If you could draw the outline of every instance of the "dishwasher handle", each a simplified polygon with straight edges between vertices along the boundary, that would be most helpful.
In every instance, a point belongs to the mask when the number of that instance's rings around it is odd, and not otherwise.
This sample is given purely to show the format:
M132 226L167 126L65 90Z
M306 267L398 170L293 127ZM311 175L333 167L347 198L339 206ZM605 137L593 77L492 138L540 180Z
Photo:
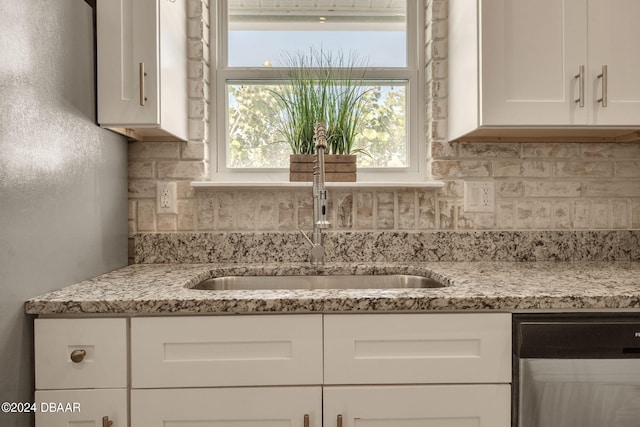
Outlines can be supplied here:
M531 322L524 321L516 324L516 356L520 358L590 359L607 359L640 358L640 319L636 322L593 322L589 321Z

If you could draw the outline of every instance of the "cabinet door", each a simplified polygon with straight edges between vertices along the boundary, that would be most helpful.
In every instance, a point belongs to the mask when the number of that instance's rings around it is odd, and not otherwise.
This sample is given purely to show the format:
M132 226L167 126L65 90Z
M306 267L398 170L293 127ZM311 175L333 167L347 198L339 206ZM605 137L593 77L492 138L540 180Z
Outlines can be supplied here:
M98 111L98 122L103 126L157 126L159 121L159 79L158 73L159 65L158 0L122 0L120 1L103 1L97 3L97 53Z
M37 389L121 388L125 388L127 384L127 320L120 318L112 319L36 319L34 323L35 361L35 384Z
M578 125L587 123L587 103L582 107L574 101L580 97L580 83L578 76L581 66L587 66L587 33L586 0L492 0L481 2L481 65L480 69L481 97L480 125L485 126Z
M318 387L292 387L196 389L177 389L131 390L131 427L287 427L322 427L322 388ZM310 421L305 425L305 415Z
M309 315L227 316L132 318L131 323L131 347L132 387L137 388L280 385L322 384L322 315Z
M127 389L98 389L94 390L36 391L35 398L37 410L35 416L35 427L67 427L71 426L94 427L102 427L104 417L113 422L113 427L123 427L127 425Z
M506 313L482 313L478 314L385 314L325 315L324 384L399 384L434 383L507 383L511 381L511 316Z
M640 22L640 2L636 0L589 0L589 86L593 92L590 97L592 116L590 120L595 125L638 125L640 121L640 39L638 33L638 22ZM603 97L604 81L597 76L602 73L603 66L607 66L607 79L606 83L607 101L606 106L597 100Z
M444 385L440 386L410 386L324 387L324 427L338 427L338 416L342 416L342 427L495 427L508 427L510 423L510 385Z

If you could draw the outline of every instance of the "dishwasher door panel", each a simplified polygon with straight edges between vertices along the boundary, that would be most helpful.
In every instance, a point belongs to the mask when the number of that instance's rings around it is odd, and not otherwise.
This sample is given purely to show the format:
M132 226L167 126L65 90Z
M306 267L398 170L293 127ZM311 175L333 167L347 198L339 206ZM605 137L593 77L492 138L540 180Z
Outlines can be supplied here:
M640 359L519 359L520 381L519 427L640 427Z

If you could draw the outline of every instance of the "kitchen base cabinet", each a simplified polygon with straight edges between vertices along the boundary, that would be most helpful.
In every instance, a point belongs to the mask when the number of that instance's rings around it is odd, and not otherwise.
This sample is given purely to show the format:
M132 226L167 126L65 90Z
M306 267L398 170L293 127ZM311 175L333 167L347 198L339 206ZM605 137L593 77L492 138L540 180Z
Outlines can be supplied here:
M38 413L36 427L79 425L101 427L103 419L114 422L112 427L433 427L509 427L511 402L511 315L506 313L326 314L315 313L230 316L167 316L102 319L89 318L59 319L37 319L36 324L36 398L41 402L80 403L81 413ZM95 367L103 367L103 375L96 375Z
M452 427L508 426L510 422L510 386L506 384L497 385L439 385L417 386L347 386L325 387L323 398L325 427L333 426L352 427Z
M36 426L41 427L100 427L110 425L114 427L122 427L127 426L128 391L124 389L97 389L95 390L71 390L37 391L35 395L36 412L35 417Z
M322 389L318 386L313 387L286 387L187 389L169 389L131 390L131 427L138 427L320 427L322 423Z

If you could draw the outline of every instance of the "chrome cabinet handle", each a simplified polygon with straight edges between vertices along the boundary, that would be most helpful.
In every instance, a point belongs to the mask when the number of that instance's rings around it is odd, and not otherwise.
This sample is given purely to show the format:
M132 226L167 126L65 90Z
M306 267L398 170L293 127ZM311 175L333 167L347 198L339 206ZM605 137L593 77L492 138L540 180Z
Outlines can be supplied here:
M111 419L110 421L108 416L104 416L102 419L102 427L110 427L113 425L113 421Z
M309 427L309 425L310 419L309 414L305 414L304 417L303 422L303 426L305 427Z
M582 65L579 68L579 73L574 76L575 79L578 79L579 93L578 99L575 100L575 104L576 102L581 108L584 107L584 92L585 88L584 81L584 73L585 67L586 66Z
M81 363L84 359L86 355L86 351L82 349L78 350L75 350L71 352L70 359L71 359L73 363Z
M602 97L597 100L597 102L601 102L602 103L602 107L607 107L608 89L608 69L607 65L603 65L601 74L598 75L597 78L602 79Z
M342 427L343 425L343 416L340 414L338 414L337 417L337 427Z
M139 72L140 94L140 106L145 106L145 102L147 101L147 98L145 94L145 76L147 76L147 73L145 71L145 66L143 62L139 63Z

